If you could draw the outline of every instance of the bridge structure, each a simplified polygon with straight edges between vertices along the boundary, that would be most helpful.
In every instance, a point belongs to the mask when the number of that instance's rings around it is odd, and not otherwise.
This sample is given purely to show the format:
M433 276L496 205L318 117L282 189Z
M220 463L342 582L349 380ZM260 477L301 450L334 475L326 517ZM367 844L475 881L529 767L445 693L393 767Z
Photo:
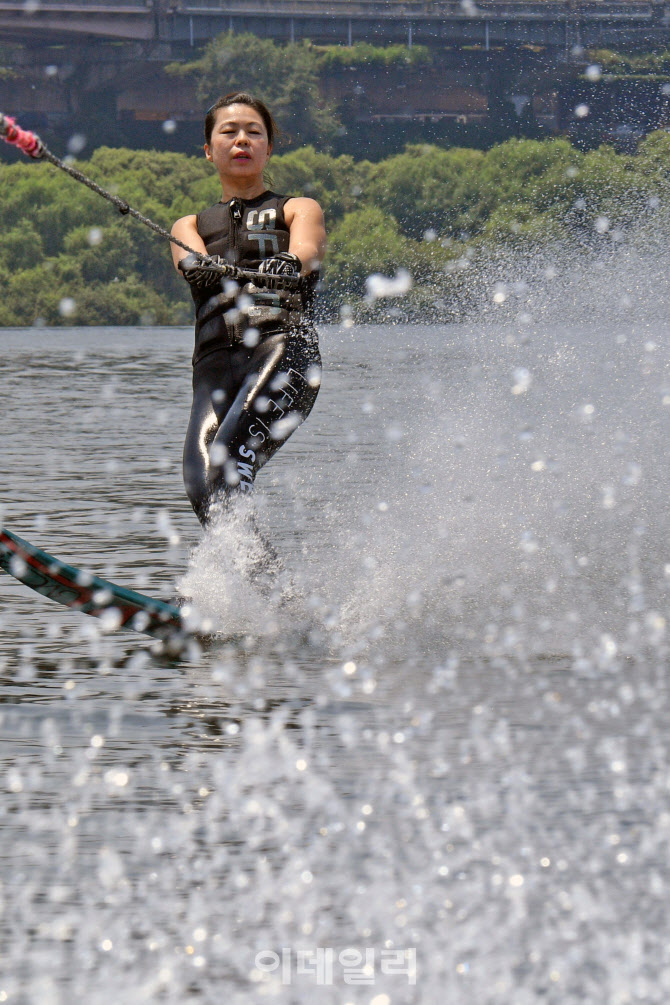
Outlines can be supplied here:
M28 124L41 129L60 123L59 130L87 120L121 124L111 143L170 144L159 128L167 121L178 125L175 149L200 142L201 103L196 99L194 81L164 74L166 62L193 59L219 33L247 32L279 42L310 40L320 44L352 45L360 41L376 44L424 45L450 55L437 70L408 70L401 82L370 66L330 82L329 98L337 102L345 96L362 121L450 119L461 123L485 123L499 104L500 70L512 50L526 63L525 82L507 80L505 100L531 112L538 124L554 131L565 128L554 72L544 88L527 86L531 76L544 72L537 59L566 68L565 77L575 76L586 48L647 50L670 46L670 0L0 0L0 109L23 115ZM658 124L669 106L667 98L661 100L662 109L653 111L648 121ZM645 102L661 107L654 95Z
M115 0L0 0L0 39L19 41L32 47L75 38L87 43L97 40L135 42L173 56L189 48L200 46L222 31L250 32L279 41L307 39L320 43L350 45L355 42L425 44L433 46L456 45L528 45L568 49L577 45L585 47L652 47L670 43L670 0L117 0Z

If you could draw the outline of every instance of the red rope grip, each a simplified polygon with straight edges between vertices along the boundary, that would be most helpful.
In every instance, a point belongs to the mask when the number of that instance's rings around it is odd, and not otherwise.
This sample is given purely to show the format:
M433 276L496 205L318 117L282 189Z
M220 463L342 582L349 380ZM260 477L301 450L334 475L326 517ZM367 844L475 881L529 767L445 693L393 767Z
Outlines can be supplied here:
M5 115L0 115L0 130L5 141L9 143L17 146L30 157L39 157L42 152L42 144L39 138L34 133L24 130L18 126L13 118Z

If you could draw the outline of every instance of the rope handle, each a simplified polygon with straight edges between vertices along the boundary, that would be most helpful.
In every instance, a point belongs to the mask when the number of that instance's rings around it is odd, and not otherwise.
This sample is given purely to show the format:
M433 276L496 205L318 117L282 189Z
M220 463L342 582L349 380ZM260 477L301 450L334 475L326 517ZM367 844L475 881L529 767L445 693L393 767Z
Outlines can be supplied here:
M227 264L215 264L209 257L193 249L132 207L124 200L107 191L91 179L75 168L61 160L49 150L37 134L21 128L12 117L0 112L0 137L9 144L16 146L33 159L42 159L46 160L114 205L122 215L130 215L162 237L186 251L196 256L208 270L217 272L225 277L272 289L299 290L302 284L302 276L275 276L243 269Z
M0 112L0 134L7 143L18 146L24 153L33 158L38 159L42 157L43 145L39 137L31 132L24 130L16 124L15 119Z

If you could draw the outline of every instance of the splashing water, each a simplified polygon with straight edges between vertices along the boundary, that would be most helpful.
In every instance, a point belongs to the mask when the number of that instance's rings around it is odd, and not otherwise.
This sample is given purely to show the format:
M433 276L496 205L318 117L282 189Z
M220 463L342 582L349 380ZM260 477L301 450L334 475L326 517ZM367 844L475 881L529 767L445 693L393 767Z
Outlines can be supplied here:
M288 579L273 545L259 530L255 507L251 499L242 497L225 506L219 503L213 505L209 523L189 560L189 569L177 584L179 592L191 603L202 621L210 624L217 633L224 635L241 635L251 631L262 635L276 633L279 627L270 612L282 601L287 599Z
M6 521L56 553L127 584L172 593L174 569L187 569L178 584L225 637L177 658L55 608L1 579L3 600L0 901L3 955L0 993L7 1002L283 1001L380 1005L449 1001L449 1005L596 1005L667 1001L668 697L669 479L666 461L669 407L667 241L653 251L616 247L600 269L592 256L496 262L482 282L487 308L466 323L435 326L347 326L323 330L324 384L313 414L260 475L254 504L219 515L202 537L183 500L176 446L188 414L185 331L101 332L62 332L3 333L0 376L15 419L3 435ZM296 594L288 606L272 597L278 580L262 543L268 537ZM102 474L111 453L119 465Z

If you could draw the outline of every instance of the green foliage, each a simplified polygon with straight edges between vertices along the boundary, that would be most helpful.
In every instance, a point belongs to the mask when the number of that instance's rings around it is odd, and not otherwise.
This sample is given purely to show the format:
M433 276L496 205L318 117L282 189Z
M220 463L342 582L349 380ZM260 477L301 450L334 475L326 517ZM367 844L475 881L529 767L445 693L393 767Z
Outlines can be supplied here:
M150 318L161 324L187 321L188 289L172 267L167 243L129 217L121 217L109 203L46 163L18 162L0 171L0 211L5 225L0 238L0 325L34 324L38 319L47 324L136 324ZM207 161L173 154L100 148L80 169L114 193L118 193L158 223L169 228L176 217L215 202L220 194ZM63 310L63 301L74 301L74 311Z
M407 236L420 239L427 230L434 230L438 233L452 235L462 230L471 231L474 219L482 213L479 206L481 191L480 171L486 156L480 151L455 148L445 150L427 145L407 146L404 152L371 167L367 189L368 198L396 219Z
M670 133L660 130L647 135L640 143L634 161L637 173L646 176L660 185L670 183Z
M393 66L425 66L433 64L432 51L426 46L414 45L411 49L404 45L375 46L366 42L356 42L351 46L333 45L316 47L319 54L319 66L322 72L342 67L350 68L368 66L388 67Z
M393 277L401 267L406 269L424 285L433 282L453 255L439 244L416 241L404 236L394 218L374 205L347 214L332 230L329 241L328 266L326 276L327 287L339 300L364 293L367 276L376 273Z
M279 138L287 145L298 146L313 143L327 147L342 127L334 111L321 97L319 86L320 57L317 48L307 41L280 45L252 34L238 34L230 31L211 40L198 60L185 65L173 64L166 68L168 72L179 75L194 75L197 81L197 96L204 104L213 104L220 96L235 90L249 91L268 104L284 136Z
M15 63L17 55L16 51L9 47L4 45L0 45L0 80L6 80L15 78L17 74L12 64Z
M421 311L437 297L452 296L464 260L478 253L516 245L536 247L547 241L594 242L606 217L608 234L634 224L651 206L670 199L670 134L662 131L648 135L635 155L622 155L605 146L584 154L565 141L511 140L486 151L415 144L377 164L328 155L311 146L272 158L271 183L275 191L315 197L325 209L330 237L325 272L325 302L333 307L364 295L366 277L375 271L392 277L402 266L411 272L416 286L403 303ZM4 166L0 174L0 212L4 225L0 237L0 325L73 324L187 323L191 313L189 289L172 267L166 242L48 164L25 162ZM220 199L220 186L211 165L205 159L176 154L101 148L80 169L168 228L175 218L203 209ZM75 302L63 314L63 300Z
M0 261L2 265L2 271L23 269L31 267L35 262L43 260L44 255L42 237L36 229L32 221L28 219L22 223L5 230L2 235L2 244L0 252Z
M586 203L586 221L591 224L595 216L607 216L614 225L626 225L635 219L653 191L653 186L643 172L638 171L637 159L628 155L616 155L609 147L602 147L585 154L574 179L571 193L576 199Z
M359 206L365 191L371 165L366 162L356 163L350 155L335 157L319 152L310 146L273 159L268 173L273 189L281 193L310 196L319 202L329 222L340 219L344 213L352 211Z
M371 206L348 214L331 231L329 243L329 263L328 282L337 291L359 293L364 291L366 277L372 273L394 274L400 263L406 264L412 249L409 241L401 235L397 222L377 207Z
M663 76L670 75L670 49L641 53L625 53L604 49L593 49L588 52L589 59L595 64L599 64L604 73L617 76L637 76L658 75Z

